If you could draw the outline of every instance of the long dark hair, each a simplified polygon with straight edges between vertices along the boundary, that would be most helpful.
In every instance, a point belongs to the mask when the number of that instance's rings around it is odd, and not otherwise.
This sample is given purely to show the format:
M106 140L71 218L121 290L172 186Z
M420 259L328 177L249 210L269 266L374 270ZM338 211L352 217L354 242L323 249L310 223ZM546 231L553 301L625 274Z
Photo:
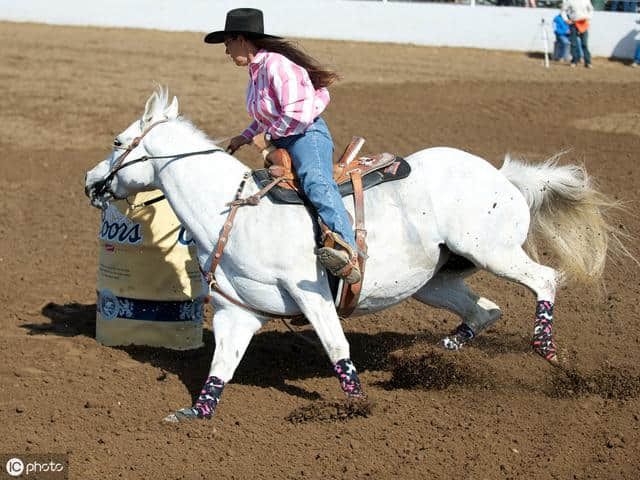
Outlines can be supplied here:
M324 67L315 59L301 50L301 48L289 41L284 39L266 38L256 38L249 34L247 38L256 48L278 53L286 57L293 62L306 69L313 85L316 90L330 85L341 78L336 72L335 72Z

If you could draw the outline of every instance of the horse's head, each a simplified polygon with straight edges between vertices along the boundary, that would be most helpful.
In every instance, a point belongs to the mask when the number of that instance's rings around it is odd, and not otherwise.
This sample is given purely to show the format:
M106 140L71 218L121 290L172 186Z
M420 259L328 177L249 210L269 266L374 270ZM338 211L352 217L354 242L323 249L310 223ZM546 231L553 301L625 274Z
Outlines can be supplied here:
M114 139L112 153L104 160L87 173L85 179L85 192L94 207L105 208L110 199L121 199L138 192L155 188L155 172L152 163L147 160L152 155L147 148L151 133L155 127L168 121L176 119L178 115L178 101L175 96L169 105L167 88L158 87L148 99L142 117L134 122Z

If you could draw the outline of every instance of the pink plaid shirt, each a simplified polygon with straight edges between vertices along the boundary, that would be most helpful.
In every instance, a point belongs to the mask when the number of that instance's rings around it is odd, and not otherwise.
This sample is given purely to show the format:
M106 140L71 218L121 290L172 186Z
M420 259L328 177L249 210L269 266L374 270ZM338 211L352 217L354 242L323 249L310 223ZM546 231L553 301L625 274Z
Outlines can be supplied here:
M306 70L293 62L281 54L260 50L249 65L249 81L246 94L247 111L253 119L251 125L242 132L243 137L250 138L261 132L269 133L275 139L303 133L325 109L331 99L327 88L315 89Z

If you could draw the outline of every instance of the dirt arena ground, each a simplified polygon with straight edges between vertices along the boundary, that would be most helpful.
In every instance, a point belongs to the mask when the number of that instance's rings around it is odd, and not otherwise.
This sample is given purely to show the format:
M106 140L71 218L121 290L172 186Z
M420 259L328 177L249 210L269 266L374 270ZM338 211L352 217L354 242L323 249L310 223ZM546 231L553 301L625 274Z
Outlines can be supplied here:
M182 353L146 348L107 348L94 341L98 211L89 207L83 192L84 172L106 156L114 136L140 115L155 82L166 84L180 100L181 110L214 139L238 134L248 121L243 102L247 72L230 64L221 47L204 45L200 34L0 23L0 84L2 93L0 149L0 322L0 453L68 453L71 479L141 478L194 479L294 478L637 479L640 468L640 272L638 266L613 258L605 272L606 291L600 298L591 287L562 288L557 297L555 330L567 364L555 369L529 351L535 300L527 290L480 272L470 284L503 307L503 319L473 345L456 355L439 350L436 342L458 322L454 315L410 301L382 313L346 321L344 327L373 405L369 414L332 406L342 395L325 358L274 321L255 338L232 384L227 387L214 421L166 426L159 421L169 412L191 403L207 373L213 347L209 320L203 349ZM583 162L605 193L628 203L631 212L637 212L640 198L640 102L640 73L618 62L595 58L593 70L554 65L547 71L538 57L521 53L304 40L306 50L343 73L326 116L339 147L355 134L367 137L366 152L390 151L403 156L428 146L453 145L483 156L497 166L508 151L537 162L568 148L564 162ZM640 238L640 222L636 213L612 215L616 229ZM247 163L258 165L254 152L241 153ZM639 242L627 243L631 253L640 257Z

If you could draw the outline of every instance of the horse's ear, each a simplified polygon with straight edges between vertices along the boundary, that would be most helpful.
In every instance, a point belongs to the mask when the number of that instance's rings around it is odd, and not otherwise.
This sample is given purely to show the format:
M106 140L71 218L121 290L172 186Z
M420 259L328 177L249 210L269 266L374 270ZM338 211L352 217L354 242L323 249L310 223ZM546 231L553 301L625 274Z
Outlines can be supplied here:
M144 113L142 118L144 123L150 123L154 117L158 108L158 103L159 103L157 95L155 91L149 98L146 103Z
M172 101L168 108L165 110L165 114L168 119L173 119L177 118L179 111L179 107L178 100L176 96L174 96Z

